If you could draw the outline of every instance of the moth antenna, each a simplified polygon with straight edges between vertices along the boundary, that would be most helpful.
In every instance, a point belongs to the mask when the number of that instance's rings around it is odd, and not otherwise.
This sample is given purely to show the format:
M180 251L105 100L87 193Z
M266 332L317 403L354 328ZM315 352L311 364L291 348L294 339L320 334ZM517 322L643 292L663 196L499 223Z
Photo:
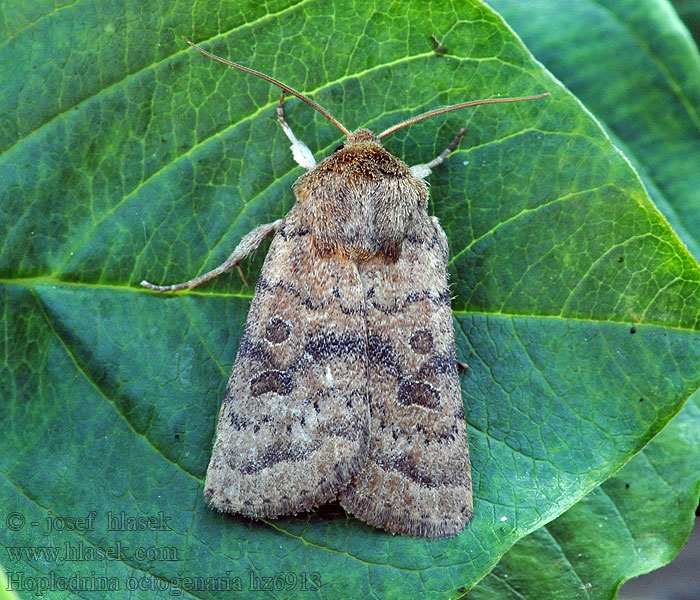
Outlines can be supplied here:
M271 77L265 74L236 63L227 60L211 53L203 49L192 42L184 36L181 38L190 46L202 54L216 61L244 72L258 77L281 88L286 92L295 96L315 109L342 131L344 135L349 136L350 132L343 125L321 106L294 89Z
M542 98L551 95L548 93L531 96L508 98L498 98L470 101L436 109L422 114L399 123L390 127L378 135L378 138L382 138L402 128L441 114L465 108L486 104L504 103L534 100Z

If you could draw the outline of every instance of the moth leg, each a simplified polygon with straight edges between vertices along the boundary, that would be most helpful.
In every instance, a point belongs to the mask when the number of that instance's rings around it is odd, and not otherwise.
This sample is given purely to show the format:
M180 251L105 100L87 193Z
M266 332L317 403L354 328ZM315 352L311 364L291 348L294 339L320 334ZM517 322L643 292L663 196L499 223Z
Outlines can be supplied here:
M244 236L235 249L225 262L214 269L198 277L182 283L162 286L155 285L145 280L141 281L141 286L157 291L175 291L185 289L191 289L199 285L235 268L239 262L245 258L255 250L268 236L279 228L284 220L279 219L271 223L262 225L254 229Z
M448 155L455 150L463 136L466 132L466 128L461 128L458 133L449 145L440 155L429 162L424 164L419 164L412 167L410 169L413 175L422 179L430 175L433 169L441 164Z
M297 163L308 171L316 167L316 162L309 148L302 142L298 140L287 123L284 118L284 105L285 92L283 91L281 95L277 110L278 120L284 132L292 144L290 147L292 151L294 159Z

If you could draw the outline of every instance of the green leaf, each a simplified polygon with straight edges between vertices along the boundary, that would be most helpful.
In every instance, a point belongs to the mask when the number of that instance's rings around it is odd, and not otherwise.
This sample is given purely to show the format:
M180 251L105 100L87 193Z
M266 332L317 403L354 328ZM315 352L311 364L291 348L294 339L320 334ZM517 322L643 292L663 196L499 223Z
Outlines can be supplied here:
M700 258L700 139L700 55L686 28L666 0L618 1L603 3L587 0L572 4L558 0L537 0L525 3L509 0L489 0L489 4L501 13L528 45L538 59L576 95L605 127L638 170L655 203L696 258Z
M0 600L19 600L19 596L17 596L15 592L11 590L6 574L1 566L0 569Z
M594 490L557 519L527 536L514 545L494 568L468 595L470 600L482 600L514 598L615 598L620 583L669 562L684 544L693 525L700 484L697 470L700 448L697 432L700 427L700 395L696 393L669 425L613 477Z
M181 591L184 597L219 598L220 591L194 587L205 582L242 588L239 597L256 597L264 576L274 578L277 598L294 597L320 577L322 597L393 598L446 598L474 585L518 539L551 520L616 471L659 431L698 386L700 275L697 265L648 198L635 172L578 102L538 65L497 16L479 3L301 2L171 3L165 8L148 1L113 4L11 7L5 16L7 33L0 48L3 73L0 171L4 217L0 225L0 278L5 338L1 385L0 505L26 519L22 529L0 528L6 570L38 583L76 575L104 577L116 589L101 596L120 599L136 583L132 597L151 598ZM138 281L172 282L187 279L220 263L249 229L283 215L294 201L289 187L299 174L274 116L279 90L190 52L179 37L184 34L216 53L269 73L313 97L349 128L367 126L376 131L430 108L474 98L551 92L551 99L454 113L412 126L386 140L389 150L413 164L433 159L467 121L468 133L460 148L431 177L432 207L449 235L458 354L470 364L463 381L474 473L475 517L459 537L431 542L388 535L345 515L335 503L304 515L262 523L216 514L203 504L202 485L218 410L252 293L234 272L190 293L166 296L140 289ZM290 125L320 158L332 151L342 138L332 125L295 99L286 104ZM129 551L116 558L62 562L45 555L18 554L18 547L113 549L121 542ZM165 526L160 531L108 528L110 516L153 517ZM263 251L243 267L254 282ZM94 510L94 528L69 524ZM447 51L433 52L432 33Z
M694 38L696 43L700 43L700 2L697 0L672 0L672 4L676 10L691 34Z
M579 3L563 12L561 3L550 1L536 3L523 10L523 4L494 0L490 3L499 9L540 58L595 111L597 117L612 130L612 135L642 173L655 201L673 223L678 214L696 215L682 231L689 248L696 249L700 231L696 225L698 212L697 173L682 166L700 158L698 123L691 100L700 90L700 68L696 49L687 43L687 35L663 2L631 3L618 2L603 7L595 3ZM554 598L565 597L614 598L621 582L669 562L684 544L692 526L700 487L700 444L697 439L699 396L698 392L666 429L613 477L556 520L517 543L499 563L497 567L469 593L469 598ZM621 33L587 41L584 52L580 40L581 31L593 28ZM630 63L647 65L626 76ZM677 181L664 181L664 173L675 174ZM647 114L633 122L628 113ZM536 20L531 9L550 18ZM682 129L689 145L675 135ZM653 152L648 152L649 140L654 140ZM652 99L659 94L664 94L661 102ZM681 150L691 152L690 156L680 156ZM592 70L590 64L607 66ZM552 53L554 41L559 47Z

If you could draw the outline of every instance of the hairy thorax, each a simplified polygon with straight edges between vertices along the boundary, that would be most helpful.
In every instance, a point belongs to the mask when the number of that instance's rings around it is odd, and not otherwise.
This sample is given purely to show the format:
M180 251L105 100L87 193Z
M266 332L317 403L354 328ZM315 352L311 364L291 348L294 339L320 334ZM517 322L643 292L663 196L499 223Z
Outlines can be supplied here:
M349 136L342 147L298 179L295 185L297 204L288 216L298 220L298 225L313 231L313 242L317 251L324 255L339 254L355 261L363 261L379 255L392 262L398 259L403 241L415 218L425 216L428 194L426 183L413 175L407 165L384 149L376 136L366 129L360 129Z

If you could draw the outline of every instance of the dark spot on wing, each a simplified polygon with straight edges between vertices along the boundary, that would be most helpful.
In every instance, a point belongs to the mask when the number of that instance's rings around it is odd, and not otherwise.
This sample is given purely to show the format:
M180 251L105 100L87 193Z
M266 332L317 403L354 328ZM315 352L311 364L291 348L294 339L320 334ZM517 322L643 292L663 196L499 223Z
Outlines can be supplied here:
M251 380L250 384L251 394L255 397L270 392L274 392L281 395L288 395L292 390L294 386L292 378L285 371L274 371L270 370L262 373Z
M265 333L265 338L269 343L278 344L284 342L289 337L291 329L290 325L279 317L272 317L269 321Z
M282 461L291 462L296 462L308 460L310 455L320 447L321 442L319 441L308 443L302 441L294 442L286 439L276 441L264 449L256 458L251 460L239 467L234 464L229 465L233 468L237 469L244 474L252 474L257 473Z
M423 329L419 329L413 333L409 341L411 347L417 354L426 354L432 351L433 347L433 337L430 331Z
M405 406L414 405L418 405L427 408L434 409L439 406L440 396L438 391L434 387L427 383L418 381L404 380L399 385L397 398L399 403Z

